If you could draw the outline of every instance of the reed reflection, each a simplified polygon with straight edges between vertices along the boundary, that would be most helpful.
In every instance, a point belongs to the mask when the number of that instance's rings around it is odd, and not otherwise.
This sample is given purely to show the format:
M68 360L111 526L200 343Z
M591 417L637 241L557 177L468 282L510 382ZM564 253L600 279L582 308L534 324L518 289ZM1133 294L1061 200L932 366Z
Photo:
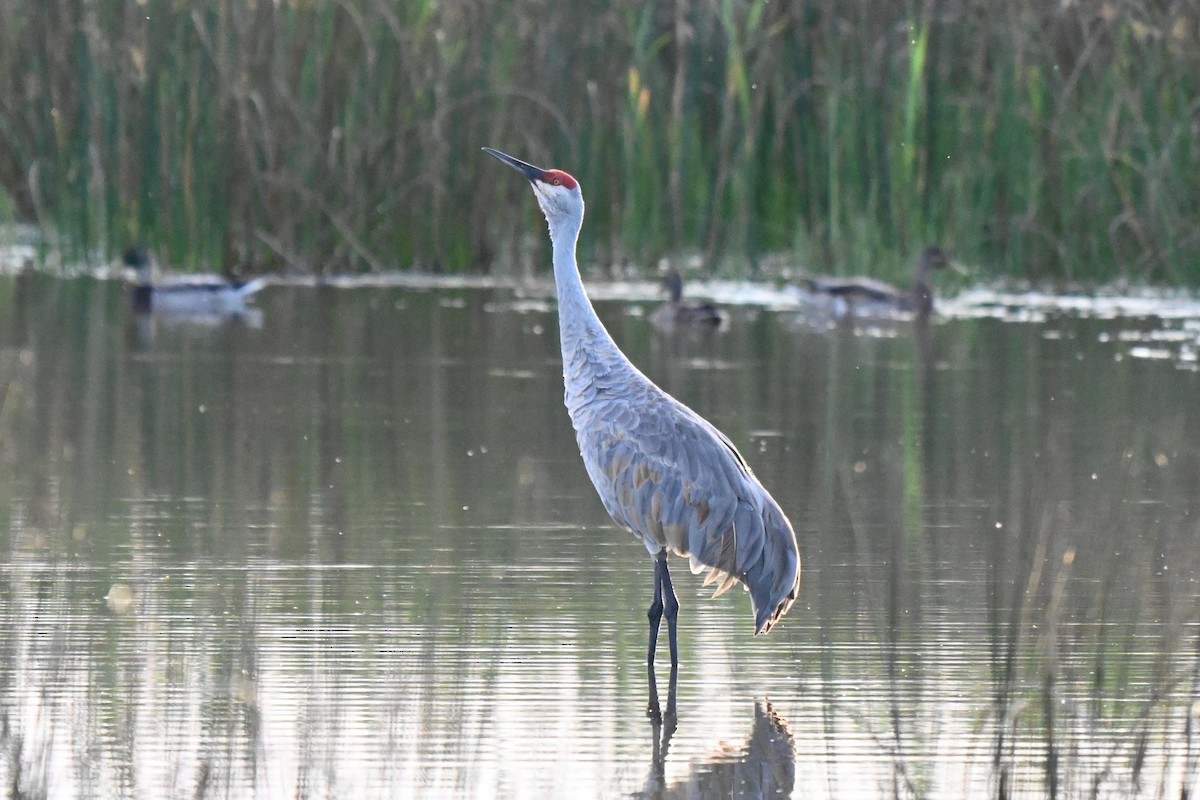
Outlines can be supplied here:
M684 339L680 350L617 303L599 309L651 372L754 451L755 466L781 484L809 562L799 607L767 642L747 632L744 597L707 605L699 581L679 580L691 609L681 676L657 686L638 667L647 647L640 602L643 557L610 523L590 490L563 413L551 311L485 313L478 297L436 292L267 292L264 329L161 330L139 350L121 336L128 309L118 287L37 279L23 290L34 313L18 313L0 279L0 544L0 752L0 783L33 796L610 796L732 792L758 774L806 796L1180 796L1200 790L1200 636L1200 452L1200 375L1153 363L1114 359L1117 323L932 324L911 338L795 331L777 316L736 313L728 330L710 340ZM758 728L792 733L793 757L750 757ZM765 694L782 720L743 716Z
M1149 385L1125 384L1132 394L1117 397L1098 376L1113 368L1092 323L1058 322L1056 331L980 329L978 339L950 338L944 326L915 326L912 341L843 335L825 336L831 366L822 378L814 479L804 495L810 510L803 522L812 565L807 594L820 625L800 683L806 696L821 697L818 736L830 785L853 786L852 772L871 775L895 797L928 795L1067 796L1082 790L1123 797L1144 790L1169 795L1195 790L1196 654L1195 618L1200 609L1200 535L1194 495L1174 488L1200 477L1195 450L1178 444L1200 434L1200 415L1193 406L1155 402L1150 395L1178 397L1197 381L1156 372ZM986 664L991 708L983 713L974 696L979 664ZM964 766L961 776L937 766L946 758Z

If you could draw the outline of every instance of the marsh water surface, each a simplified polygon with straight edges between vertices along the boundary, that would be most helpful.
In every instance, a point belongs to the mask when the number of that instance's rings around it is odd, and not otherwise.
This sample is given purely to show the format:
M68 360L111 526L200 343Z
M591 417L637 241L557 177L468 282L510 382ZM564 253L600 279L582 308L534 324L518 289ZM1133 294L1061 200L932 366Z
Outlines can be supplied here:
M270 288L260 296L261 318L228 323L131 318L117 283L27 276L0 280L0 785L20 797L1076 797L1176 796L1200 790L1200 391L1196 320L963 314L924 327L905 321L874 330L808 325L793 312L742 306L723 332L661 334L649 324L649 305L601 301L598 311L636 364L730 435L794 522L805 564L799 601L770 637L753 637L748 596L735 590L714 601L678 560L673 570L682 605L678 722L656 725L647 713L646 618L654 572L643 547L608 521L581 464L564 408L553 306L500 289Z

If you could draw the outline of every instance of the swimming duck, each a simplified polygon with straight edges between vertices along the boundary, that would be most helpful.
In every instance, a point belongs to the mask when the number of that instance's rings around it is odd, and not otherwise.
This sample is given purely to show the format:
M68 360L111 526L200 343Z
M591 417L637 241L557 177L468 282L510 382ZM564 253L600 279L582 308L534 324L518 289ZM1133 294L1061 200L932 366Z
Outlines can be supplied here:
M652 322L660 328L669 329L677 326L718 327L725 323L726 316L715 304L707 302L686 302L682 301L683 287L683 279L677 270L669 268L660 283L669 296L668 302L662 304L652 315Z
M144 247L132 247L124 255L124 263L136 271L138 280L131 290L131 303L135 312L142 313L154 312L178 316L236 316L246 312L245 299L265 286L265 279L259 278L249 281L231 281L221 276L201 275L182 277L158 285L154 281L154 274L157 263L153 255Z
M804 282L806 290L815 295L825 296L839 300L839 313L868 315L902 312L915 314L924 318L932 313L934 305L932 273L936 269L950 268L961 273L961 268L951 260L940 246L928 246L918 254L911 290L903 290L889 284L865 277L842 279L822 277L806 278Z

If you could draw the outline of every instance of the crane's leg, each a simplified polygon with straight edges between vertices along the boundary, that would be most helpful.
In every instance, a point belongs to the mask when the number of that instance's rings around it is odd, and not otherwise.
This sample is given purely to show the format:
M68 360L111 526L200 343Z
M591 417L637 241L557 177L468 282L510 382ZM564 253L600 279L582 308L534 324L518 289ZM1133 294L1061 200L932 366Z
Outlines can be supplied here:
M647 659L648 666L653 669L657 638L661 617L667 617L672 671L678 668L677 621L679 603L674 592L667 565L667 554L665 549L656 553L655 572L655 584L653 600L647 612L650 636Z
M654 597L647 613L649 621L649 642L647 658L647 666L649 689L649 699L648 714L653 722L661 724L664 718L660 709L654 665L658 631L663 614L667 615L671 658L671 667L666 716L669 732L666 741L675 730L678 664L677 632L676 623L679 605L670 579L665 549L656 554Z
M678 666L677 623L679 603L674 592L668 569L665 550L659 552L656 568L661 573L661 600L666 618L667 618L672 672L671 677L672 685L674 685Z
M657 638L661 619L664 611L664 605L662 599L662 567L665 562L665 550L657 555L655 565L655 582L652 602L647 611L649 623L649 641L647 659L647 664L649 672L652 678L656 651Z

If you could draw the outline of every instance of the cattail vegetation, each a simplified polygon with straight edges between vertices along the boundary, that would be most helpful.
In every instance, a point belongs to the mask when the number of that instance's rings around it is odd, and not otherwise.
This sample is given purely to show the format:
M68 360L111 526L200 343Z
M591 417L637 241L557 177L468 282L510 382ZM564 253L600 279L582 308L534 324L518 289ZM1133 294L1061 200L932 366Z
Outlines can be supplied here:
M714 0L642 4L353 0L295 2L140 0L0 0L0 208L44 228L48 249L69 259L104 259L132 241L147 243L180 268L217 263L305 273L395 270L495 271L523 269L531 226L494 213L498 203L524 201L524 188L478 153L483 144L578 175L590 204L584 262L649 270L663 257L699 256L710 269L728 276L769 272L775 265L900 277L919 246L938 240L986 275L1047 282L1127 280L1180 285L1200 284L1200 8L1189 0L1053 3L1038 0L929 2Z

